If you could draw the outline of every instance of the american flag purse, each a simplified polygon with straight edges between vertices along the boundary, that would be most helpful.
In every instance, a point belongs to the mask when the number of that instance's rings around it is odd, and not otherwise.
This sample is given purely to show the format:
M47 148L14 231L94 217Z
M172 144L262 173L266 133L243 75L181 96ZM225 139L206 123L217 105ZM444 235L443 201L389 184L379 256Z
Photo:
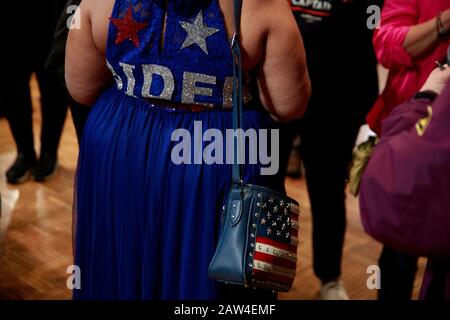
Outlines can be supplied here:
M223 212L222 227L217 248L209 268L209 277L222 282L244 285L248 287L270 289L276 291L289 291L291 287L296 274L297 253L299 221L299 207L296 201L268 188L252 185L236 186L231 189Z
M265 187L242 183L243 167L237 160L240 140L234 143L233 185L226 200L222 215L221 230L217 247L208 271L209 277L218 281L255 288L270 289L276 291L290 291L296 272L299 219L299 204L294 200L280 193ZM240 16L242 0L235 0L235 33L232 43L232 47L234 63L233 104L233 127L235 131L240 128L242 108L242 75L240 49L238 38L240 27Z

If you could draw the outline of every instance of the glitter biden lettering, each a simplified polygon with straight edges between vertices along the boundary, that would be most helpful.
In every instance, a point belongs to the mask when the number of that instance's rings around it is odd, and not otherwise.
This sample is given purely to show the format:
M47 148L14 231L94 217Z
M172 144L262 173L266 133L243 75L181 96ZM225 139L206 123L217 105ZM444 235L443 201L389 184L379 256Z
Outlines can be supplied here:
M129 96L167 100L172 101L177 100L173 97L177 83L173 72L167 67L155 64L149 64L135 65L119 62L119 70L115 70L108 61L107 65L111 72L116 82L117 89L124 92ZM223 87L218 88L217 84L217 80L216 76L186 71L182 73L181 81L181 98L179 102L183 104L203 104L208 105L208 97L212 97L215 90L220 90L222 98L222 105L227 108L231 107L232 99L232 77L226 77L223 83ZM250 91L248 87L249 77L245 76L244 103L251 100ZM138 89L137 82L137 78L142 81L142 89ZM123 76L119 76L120 72Z

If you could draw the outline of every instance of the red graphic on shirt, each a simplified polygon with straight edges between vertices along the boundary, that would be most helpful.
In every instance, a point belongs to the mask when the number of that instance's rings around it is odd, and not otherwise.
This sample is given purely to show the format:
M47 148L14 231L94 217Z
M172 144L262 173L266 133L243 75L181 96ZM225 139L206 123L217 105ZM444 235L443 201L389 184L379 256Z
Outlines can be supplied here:
M139 39L138 32L147 27L148 23L141 23L134 20L132 7L130 6L127 11L124 17L120 19L118 18L110 18L111 23L115 26L118 30L115 42L117 45L121 43L126 40L131 41L135 47L139 47Z
M330 17L331 3L327 1L313 1L305 2L299 1L301 2L295 2L291 0L287 0L290 4L292 12L293 11L300 12L312 15L313 16L326 17Z

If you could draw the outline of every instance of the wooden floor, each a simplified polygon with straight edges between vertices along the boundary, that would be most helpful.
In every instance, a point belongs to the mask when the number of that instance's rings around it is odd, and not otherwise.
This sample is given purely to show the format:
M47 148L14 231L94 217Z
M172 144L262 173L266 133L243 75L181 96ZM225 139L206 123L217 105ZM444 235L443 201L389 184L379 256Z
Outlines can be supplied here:
M77 143L73 126L69 115L65 126L59 153L59 165L57 174L45 183L37 183L30 181L20 186L11 186L6 183L4 173L15 158L15 147L6 120L0 118L0 191L2 198L2 214L0 220L0 299L70 299L71 293L66 286L66 268L72 264L71 249L71 216L74 172L77 158ZM366 272L367 267L377 263L381 246L364 233L360 222L357 198L347 195L348 223L343 264L343 278L351 299L375 299L376 292L367 288L366 283L368 276ZM302 216L301 221L298 272L294 287L291 292L279 296L283 299L316 299L320 282L315 278L311 265L311 217L309 203L304 181L287 179L287 192L301 203ZM35 137L39 137L39 127L40 123L38 90L32 81ZM413 297L417 297L425 263L421 259ZM36 140L37 148L40 141Z

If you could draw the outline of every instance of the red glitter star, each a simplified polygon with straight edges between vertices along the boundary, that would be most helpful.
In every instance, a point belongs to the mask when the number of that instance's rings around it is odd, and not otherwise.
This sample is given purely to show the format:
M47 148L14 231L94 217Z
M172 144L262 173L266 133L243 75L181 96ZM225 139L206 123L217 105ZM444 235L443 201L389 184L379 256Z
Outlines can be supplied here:
M115 42L117 45L126 40L130 41L136 46L134 47L139 47L139 39L138 32L147 27L148 23L140 23L134 20L132 9L131 5L126 13L124 18L120 19L116 18L110 18L112 24L118 29L117 36Z

